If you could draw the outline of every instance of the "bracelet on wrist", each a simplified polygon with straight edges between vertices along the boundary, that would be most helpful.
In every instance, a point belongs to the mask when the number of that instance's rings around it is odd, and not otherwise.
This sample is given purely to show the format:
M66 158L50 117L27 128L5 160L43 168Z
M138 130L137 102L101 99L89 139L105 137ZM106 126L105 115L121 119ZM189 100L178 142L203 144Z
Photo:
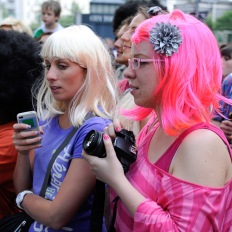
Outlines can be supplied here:
M22 208L21 204L24 198L27 194L33 194L33 192L29 190L26 190L21 192L17 195L16 199L16 203L18 208L23 209L23 206Z

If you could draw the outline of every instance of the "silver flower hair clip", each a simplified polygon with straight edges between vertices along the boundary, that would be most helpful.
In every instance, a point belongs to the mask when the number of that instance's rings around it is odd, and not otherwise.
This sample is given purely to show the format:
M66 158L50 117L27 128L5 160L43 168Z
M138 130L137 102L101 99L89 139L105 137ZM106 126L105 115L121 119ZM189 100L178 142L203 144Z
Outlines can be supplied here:
M153 46L156 53L159 53L164 54L167 56L172 56L173 53L177 52L179 47L182 42L181 32L179 28L176 26L169 23L170 22L166 23L161 22L160 24L158 23L154 26L150 32L150 42Z
M147 12L149 14L153 16L155 16L159 14L160 13L162 9L158 6L153 6L152 8L151 6Z

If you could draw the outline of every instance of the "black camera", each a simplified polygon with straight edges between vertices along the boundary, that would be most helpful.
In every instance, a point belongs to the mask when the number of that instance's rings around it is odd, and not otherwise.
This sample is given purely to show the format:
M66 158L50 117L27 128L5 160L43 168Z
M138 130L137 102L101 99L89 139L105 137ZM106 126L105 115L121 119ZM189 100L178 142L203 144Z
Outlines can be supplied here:
M122 165L125 173L128 172L130 164L134 162L136 160L137 156L137 150L135 146L135 137L132 131L128 131L124 129L123 129L119 132L115 132L116 134L116 138L112 140L115 152L116 152L117 157ZM91 130L86 136L83 142L83 148L84 150L87 154L96 156L100 158L102 158L106 157L106 153L104 144L103 139L103 133L99 132L95 130Z

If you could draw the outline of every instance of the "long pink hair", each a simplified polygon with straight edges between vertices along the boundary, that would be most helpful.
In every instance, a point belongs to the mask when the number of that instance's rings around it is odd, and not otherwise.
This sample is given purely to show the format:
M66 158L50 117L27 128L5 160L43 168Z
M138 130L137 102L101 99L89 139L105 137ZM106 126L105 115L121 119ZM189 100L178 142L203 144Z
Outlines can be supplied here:
M173 25L175 25L181 30L182 42L176 53L169 57L161 54L154 51L154 56L159 56L165 61L160 63L163 67L163 71L158 71L159 84L154 93L154 101L160 108L160 112L156 112L152 109L148 109L140 107L130 111L124 111L124 114L136 120L141 120L151 113L159 113L161 116L161 124L168 135L176 135L179 131L189 127L199 122L210 122L212 116L213 110L219 111L219 101L222 100L232 105L232 102L220 95L222 75L221 58L217 41L211 30L202 22L201 22L194 17L175 9L171 14L159 15L149 19L140 24L133 35L132 40L135 45L143 41L149 41L149 33L156 23L164 22L169 22Z

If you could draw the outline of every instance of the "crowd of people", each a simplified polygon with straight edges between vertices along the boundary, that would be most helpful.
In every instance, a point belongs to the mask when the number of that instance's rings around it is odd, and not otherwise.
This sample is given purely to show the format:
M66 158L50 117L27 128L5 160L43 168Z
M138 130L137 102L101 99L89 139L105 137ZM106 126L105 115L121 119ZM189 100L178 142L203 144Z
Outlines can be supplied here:
M106 41L98 36L92 29L85 25L74 25L64 28L59 22L61 7L58 1L48 0L41 5L42 25L33 32L26 24L19 20L9 17L0 22L0 57L1 61L0 92L1 111L0 118L0 227L5 218L24 212L33 219L27 230L31 232L46 231L92 231L92 220L97 181L105 182L105 215L99 221L101 231L116 232L165 231L228 232L232 230L232 81L232 44L219 44L211 29L203 22L191 15L178 10L169 11L162 5L144 1L128 1L116 10L112 26L115 37L114 46L116 53L112 53ZM29 130L30 125L17 122L16 114L28 111L36 111L39 122L39 131ZM83 147L83 142L90 132L98 132L90 137L86 147L95 144L93 153ZM130 131L135 138L122 137L123 143L118 137L121 131ZM126 171L119 156L129 160L128 167ZM43 185L48 174L49 178L46 186ZM101 144L105 149L99 148L96 144ZM61 146L65 140L67 145Z

